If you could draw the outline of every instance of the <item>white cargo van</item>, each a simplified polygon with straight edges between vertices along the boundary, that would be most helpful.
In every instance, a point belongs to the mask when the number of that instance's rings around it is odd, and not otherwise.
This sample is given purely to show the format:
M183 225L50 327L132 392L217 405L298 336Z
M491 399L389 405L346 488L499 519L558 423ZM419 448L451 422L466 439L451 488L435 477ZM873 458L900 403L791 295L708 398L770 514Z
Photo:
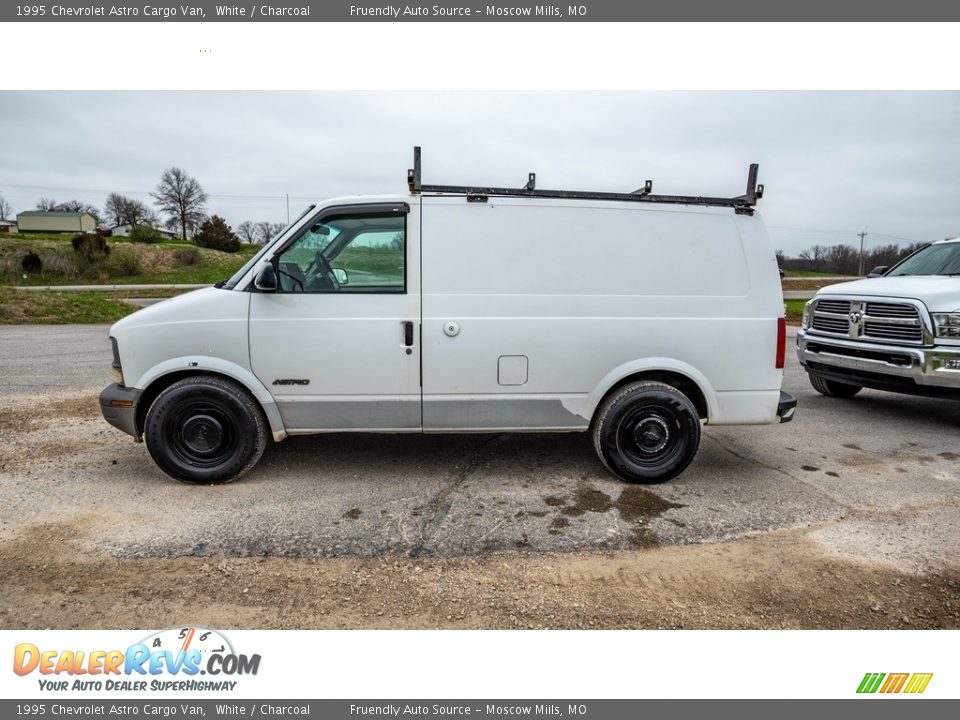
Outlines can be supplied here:
M403 196L337 198L314 205L227 281L140 310L111 327L116 382L101 394L105 420L145 443L153 459L167 474L186 482L211 483L237 479L259 460L270 434L276 442L290 435L333 432L592 432L597 454L611 471L626 481L660 482L679 474L695 457L702 424L759 424L790 420L797 401L780 390L785 346L782 294L774 254L755 205L762 192L751 165L746 194L729 198L653 195L650 182L632 194L537 190L534 175L519 189L422 185L418 147Z
M880 266L865 279L823 287L805 307L797 342L798 359L808 373L811 384L819 392L830 397L851 398L864 387L916 395L958 399L960 395L960 238L931 243L891 268Z

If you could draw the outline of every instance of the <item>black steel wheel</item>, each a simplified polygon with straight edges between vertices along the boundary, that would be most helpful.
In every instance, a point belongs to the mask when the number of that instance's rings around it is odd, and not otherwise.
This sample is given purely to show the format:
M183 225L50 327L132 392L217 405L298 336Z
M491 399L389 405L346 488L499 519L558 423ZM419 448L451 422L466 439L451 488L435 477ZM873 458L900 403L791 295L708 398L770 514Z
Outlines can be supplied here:
M239 478L255 465L266 447L267 427L261 408L243 387L232 381L217 376L197 376L178 381L160 393L148 410L144 428L144 439L151 457L164 472L178 480L190 483L224 483Z
M828 397L841 398L849 398L854 396L862 390L862 386L854 384L841 383L833 380L829 380L816 373L810 372L808 375L812 387L820 393Z
M594 445L598 455L608 469L624 481L649 484L667 481L682 472L692 460L699 446L700 432L700 420L696 409L688 397L675 388L664 383L648 381L629 384L615 392L603 402L597 412L593 430Z

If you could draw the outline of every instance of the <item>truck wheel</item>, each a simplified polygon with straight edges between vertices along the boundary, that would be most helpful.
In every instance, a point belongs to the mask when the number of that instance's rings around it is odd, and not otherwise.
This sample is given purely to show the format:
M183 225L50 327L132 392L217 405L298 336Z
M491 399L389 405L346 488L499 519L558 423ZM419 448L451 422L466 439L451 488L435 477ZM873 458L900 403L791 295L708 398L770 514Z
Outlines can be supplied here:
M646 381L629 384L618 390L605 400L598 410L593 431L594 446L599 457L608 469L623 480L636 483L660 483L673 478L685 469L695 456L700 440L700 420L696 409L689 398L672 386L659 382Z
M225 483L241 477L257 463L266 447L267 427L261 408L243 387L232 381L214 376L195 376L178 381L160 393L147 412L144 430L145 443L152 458L165 473L180 481L198 484Z
M814 389L825 396L839 398L849 398L854 396L862 390L862 386L843 383L829 380L815 373L808 373L810 382Z

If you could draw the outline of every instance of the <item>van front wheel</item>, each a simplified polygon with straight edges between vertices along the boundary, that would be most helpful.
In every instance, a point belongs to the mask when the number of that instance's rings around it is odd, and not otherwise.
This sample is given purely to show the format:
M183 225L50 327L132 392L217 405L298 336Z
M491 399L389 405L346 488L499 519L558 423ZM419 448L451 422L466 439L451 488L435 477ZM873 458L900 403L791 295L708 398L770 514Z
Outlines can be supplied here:
M687 467L695 455L700 441L700 420L696 409L688 397L675 388L664 383L648 381L629 384L618 390L605 400L598 410L593 431L594 446L600 458L608 469L623 480L636 483L660 483L675 477Z
M266 423L259 405L242 386L224 378L212 376L197 376L180 380L161 392L147 411L144 429L144 439L149 453L160 469L177 480L197 484L223 483L239 478L256 464L266 448L267 432Z

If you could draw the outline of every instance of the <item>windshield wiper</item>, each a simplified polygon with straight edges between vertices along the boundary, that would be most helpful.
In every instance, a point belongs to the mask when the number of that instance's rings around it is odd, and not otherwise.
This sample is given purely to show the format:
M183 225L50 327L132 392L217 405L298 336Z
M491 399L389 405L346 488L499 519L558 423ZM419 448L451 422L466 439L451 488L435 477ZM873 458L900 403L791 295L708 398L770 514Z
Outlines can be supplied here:
M218 288L219 289L226 285L229 280L229 278L227 278L219 281L213 285L214 288Z

